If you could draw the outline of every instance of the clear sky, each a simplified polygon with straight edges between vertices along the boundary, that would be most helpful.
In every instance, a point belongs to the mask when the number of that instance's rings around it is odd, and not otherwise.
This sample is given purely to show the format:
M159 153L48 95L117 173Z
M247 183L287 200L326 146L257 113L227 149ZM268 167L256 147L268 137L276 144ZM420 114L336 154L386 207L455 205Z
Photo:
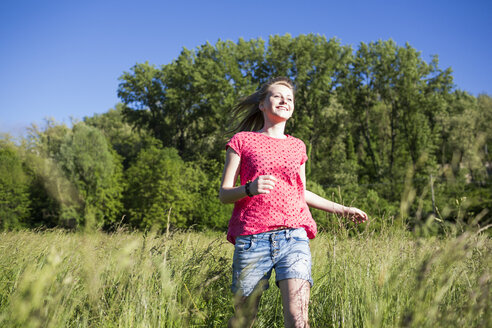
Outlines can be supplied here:
M43 125L44 119L49 117L69 125L71 117L77 119L105 112L118 102L117 93L119 76L137 63L146 62L158 65L169 63L178 56L183 47L193 49L207 42L215 44L218 39L236 41L240 38L249 39L260 37L266 41L270 35L289 33L293 36L312 33L338 38L343 45L352 45L355 49L359 43L392 39L399 45L409 44L422 53L423 60L430 61L433 54L439 55L439 68L452 67L455 86L476 95L483 92L492 95L492 66L489 62L492 57L492 0L468 0L350 1L310 0L300 1L261 1L233 0L225 1L107 0L63 1L43 0L1 0L0 5L0 132L7 132L17 136L25 133L25 128L32 123Z

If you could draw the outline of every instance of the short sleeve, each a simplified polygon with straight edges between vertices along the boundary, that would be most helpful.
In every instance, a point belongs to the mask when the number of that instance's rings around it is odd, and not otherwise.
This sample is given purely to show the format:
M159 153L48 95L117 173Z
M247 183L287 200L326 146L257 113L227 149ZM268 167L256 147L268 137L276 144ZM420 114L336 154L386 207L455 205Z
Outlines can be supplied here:
M301 153L301 163L299 164L303 165L308 159L308 157L306 151L306 147L304 143L304 142L301 141L301 147L300 145Z
M226 145L226 151L229 147L232 148L240 157L241 155L242 143L243 145L241 134L235 134L229 141Z

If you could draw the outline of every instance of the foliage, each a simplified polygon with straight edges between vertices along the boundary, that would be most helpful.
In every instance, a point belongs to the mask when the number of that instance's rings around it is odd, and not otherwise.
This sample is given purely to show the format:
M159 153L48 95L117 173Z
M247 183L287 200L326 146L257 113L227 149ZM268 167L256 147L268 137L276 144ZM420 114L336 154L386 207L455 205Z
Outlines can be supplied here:
M271 36L267 42L261 39L208 42L194 49L184 49L173 62L158 66L146 62L137 64L121 75L118 94L122 102L108 112L84 118L83 122L73 122L71 127L48 120L44 128L32 127L31 136L20 144L10 143L8 148L13 150L18 174L25 177L12 182L29 191L21 202L8 201L8 206L23 208L18 218L8 219L29 227L101 227L114 230L119 224L130 223L133 228L146 229L156 226L166 230L169 215L170 226L225 230L232 205L221 205L217 197L224 158L224 148L233 119L229 111L239 98L251 93L272 76L286 75L296 83L296 108L285 132L305 141L309 159L306 164L308 187L330 199L366 210L373 218L372 227L384 227L388 220L413 229L424 224L428 219L484 226L492 221L490 209L492 158L489 150L492 146L492 98L485 94L475 97L454 87L451 68L441 69L436 55L428 62L409 44L401 46L391 40L360 43L355 49L341 44L339 40L312 34L294 36ZM336 217L312 210L321 230L340 229L345 225ZM4 191L5 199L12 196Z
M0 229L17 229L25 226L29 217L31 202L28 191L30 183L29 175L28 177L23 166L23 161L14 145L7 139L0 139Z
M297 36L271 36L267 44L261 39L236 42L218 41L214 47L208 43L193 50L184 49L176 60L159 68L148 63L138 64L122 75L118 93L124 104L123 114L136 128L149 131L166 146L174 147L187 162L202 159L224 161L218 155L230 123L228 111L237 98L249 93L271 76L286 75L293 79L297 87L295 112L287 127L288 133L300 138L306 143L308 151L307 176L325 189L342 187L346 199L357 200L357 206L369 205L369 210L386 212L390 218L397 216L413 224L424 221L430 215L436 215L436 210L466 195L462 193L446 193L446 186L455 182L445 169L451 167L453 176L469 174L472 180L482 185L490 185L490 176L488 148L491 139L490 124L490 97L485 95L475 98L461 91L454 91L451 69L439 69L437 55L429 62L423 60L420 53L409 45L398 46L393 40L361 43L356 50L341 45L338 40L310 34ZM439 205L431 201L430 182L434 178L442 185ZM379 208L369 201L370 197L378 199ZM450 211L444 219L455 219Z
M82 123L77 123L72 129L72 133L66 135L60 147L60 153L56 158L67 177L76 187L83 202L83 218L78 220L89 228L102 226L106 223L115 221L121 212L122 206L121 200L122 186L122 170L120 160L109 146L105 138L99 130L88 126Z
M207 188L208 182L205 174L198 166L185 163L174 148L163 148L152 146L141 151L136 161L126 172L128 184L128 189L125 194L130 221L132 225L143 229L153 227L164 229L168 229L169 225L184 228L200 222L203 215L208 213L202 213L200 205L202 199L211 194Z
M106 225L116 221L120 215L122 208L123 174L119 156L110 147L100 130L82 123L75 124L71 129L49 122L44 132L33 128L32 142L28 147L31 154L30 165L35 183L32 190L39 192L33 198L42 199L41 204L50 203L51 212L57 225L73 228L80 225L89 229Z
M141 150L146 148L151 145L159 143L150 134L147 130L143 130L135 131L129 123L125 121L122 113L124 106L122 103L117 104L115 109L111 109L107 112L102 114L96 114L91 117L85 117L83 122L88 125L97 128L106 138L108 142L121 158L125 169L129 167L129 165L135 161L138 154Z

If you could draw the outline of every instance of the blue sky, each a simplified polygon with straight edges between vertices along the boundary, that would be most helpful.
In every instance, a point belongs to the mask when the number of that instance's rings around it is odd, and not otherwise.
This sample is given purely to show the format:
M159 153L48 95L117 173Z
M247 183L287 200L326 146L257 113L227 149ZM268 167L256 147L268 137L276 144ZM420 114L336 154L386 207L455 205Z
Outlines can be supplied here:
M34 123L42 126L45 118L53 117L56 121L69 124L71 118L78 119L107 111L117 103L118 77L137 63L144 62L159 65L169 63L178 56L183 47L193 49L207 42L215 44L218 39L236 41L240 38L249 39L260 37L267 40L270 35L289 33L293 36L311 33L323 35L328 38L337 37L343 45L352 45L355 49L359 43L392 39L399 45L409 44L421 52L424 60L430 61L432 55L438 54L440 68L452 67L456 87L474 94L485 93L492 95L492 65L488 62L492 56L492 1L477 0L461 1L450 0L404 1L234 1L156 1L96 0L77 1L1 0L0 5L0 132L7 132L16 136L25 134L25 128Z

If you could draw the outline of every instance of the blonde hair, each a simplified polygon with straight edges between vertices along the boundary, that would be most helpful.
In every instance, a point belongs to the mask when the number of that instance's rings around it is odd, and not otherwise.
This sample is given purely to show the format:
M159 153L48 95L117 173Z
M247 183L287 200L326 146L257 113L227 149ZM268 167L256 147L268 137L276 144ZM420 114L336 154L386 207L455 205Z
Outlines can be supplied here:
M271 86L279 84L290 88L294 95L295 89L293 82L288 77L278 77L271 79L265 83L254 93L240 100L231 110L231 120L234 121L239 118L239 122L232 126L232 127L228 132L232 134L241 131L256 131L261 129L264 124L264 119L263 114L259 107L259 105L266 97Z

